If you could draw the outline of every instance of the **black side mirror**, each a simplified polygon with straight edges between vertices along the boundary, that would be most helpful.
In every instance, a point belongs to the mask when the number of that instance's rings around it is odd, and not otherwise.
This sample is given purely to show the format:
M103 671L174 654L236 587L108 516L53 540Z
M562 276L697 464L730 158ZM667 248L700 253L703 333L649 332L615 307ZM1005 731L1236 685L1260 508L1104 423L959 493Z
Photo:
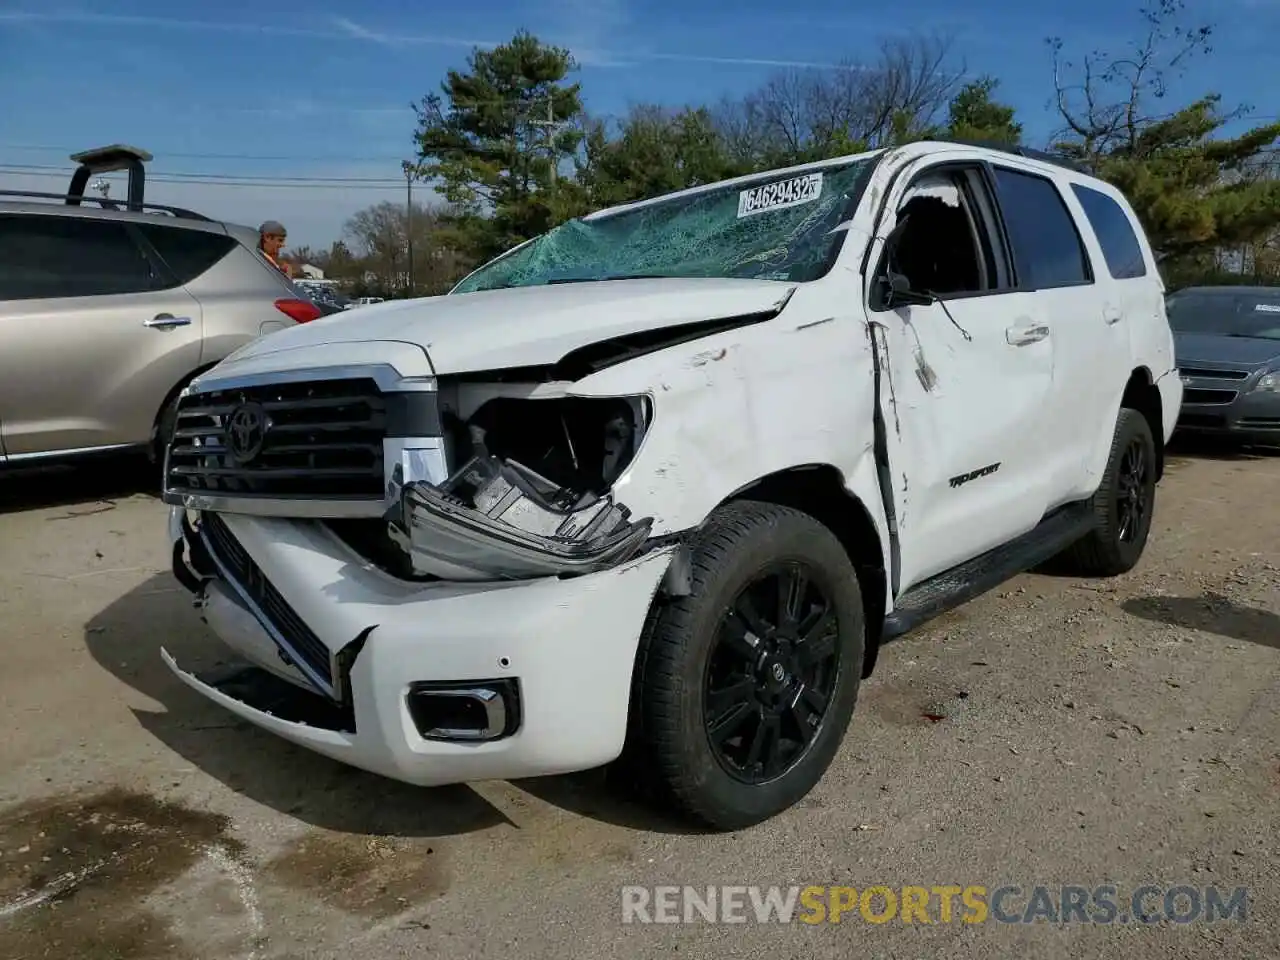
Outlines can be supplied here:
M909 278L902 274L890 269L888 277L887 305L891 308L910 305L923 306L929 305L935 302L936 297L928 293L912 289Z
M905 306L925 306L936 302L937 298L930 294L912 289L909 278L889 267L886 273L878 279L879 297L883 309L894 309Z

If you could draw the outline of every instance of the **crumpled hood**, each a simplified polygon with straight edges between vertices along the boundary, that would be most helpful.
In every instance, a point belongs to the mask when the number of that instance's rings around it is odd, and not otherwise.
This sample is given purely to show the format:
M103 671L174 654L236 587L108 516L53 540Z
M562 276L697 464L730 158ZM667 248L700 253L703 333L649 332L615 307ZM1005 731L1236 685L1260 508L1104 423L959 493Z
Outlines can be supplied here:
M773 281L706 279L656 279L558 284L390 302L359 308L276 332L251 343L229 359L237 365L249 360L258 370L269 364L268 356L326 345L394 341L421 345L436 375L552 364L575 349L625 334L767 311L779 306L796 285Z
M1213 334L1176 333L1175 337L1176 360L1181 364L1201 364L1219 362L1238 364L1260 364L1280 359L1280 341L1267 338L1235 337Z

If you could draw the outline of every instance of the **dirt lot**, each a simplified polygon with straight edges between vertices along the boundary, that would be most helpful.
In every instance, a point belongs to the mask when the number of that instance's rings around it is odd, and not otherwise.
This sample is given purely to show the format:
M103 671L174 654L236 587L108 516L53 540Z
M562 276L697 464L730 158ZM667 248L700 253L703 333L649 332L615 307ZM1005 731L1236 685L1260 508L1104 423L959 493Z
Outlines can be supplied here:
M178 655L208 641L186 595L167 574L163 508L109 464L66 478L0 482L0 723L10 733L0 741L0 956L201 960L242 958L479 956L562 957L848 957L1260 957L1280 955L1280 457L1196 453L1172 460L1147 556L1135 574L1107 583L1028 575L887 649L864 692L844 750L822 785L798 810L739 836L693 836L604 790L597 775L423 792L344 768L241 725L173 680L156 655L162 641ZM1249 888L1248 920L1177 925L868 924L852 913L840 924L622 925L619 887L629 884L779 884L1053 886L1110 884L1126 895L1141 883Z

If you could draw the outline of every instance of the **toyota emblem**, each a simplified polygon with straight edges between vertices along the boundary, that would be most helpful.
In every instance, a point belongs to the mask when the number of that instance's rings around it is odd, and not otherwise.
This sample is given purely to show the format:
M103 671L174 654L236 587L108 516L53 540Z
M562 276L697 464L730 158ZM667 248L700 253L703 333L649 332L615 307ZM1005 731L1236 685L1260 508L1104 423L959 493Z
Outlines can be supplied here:
M249 402L236 407L228 418L226 429L226 440L228 452L238 464L245 465L253 461L261 452L269 424L265 409L258 403Z

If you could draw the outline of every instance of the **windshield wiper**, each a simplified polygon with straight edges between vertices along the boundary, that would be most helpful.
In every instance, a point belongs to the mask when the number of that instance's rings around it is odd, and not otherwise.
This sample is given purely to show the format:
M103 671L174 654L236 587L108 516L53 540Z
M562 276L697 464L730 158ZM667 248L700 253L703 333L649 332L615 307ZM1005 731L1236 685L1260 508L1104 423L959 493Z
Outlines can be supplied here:
M673 279L671 275L655 274L611 274L602 276L590 276L560 277L547 280L547 284L556 284L586 282L595 282L625 280L652 279Z

